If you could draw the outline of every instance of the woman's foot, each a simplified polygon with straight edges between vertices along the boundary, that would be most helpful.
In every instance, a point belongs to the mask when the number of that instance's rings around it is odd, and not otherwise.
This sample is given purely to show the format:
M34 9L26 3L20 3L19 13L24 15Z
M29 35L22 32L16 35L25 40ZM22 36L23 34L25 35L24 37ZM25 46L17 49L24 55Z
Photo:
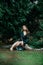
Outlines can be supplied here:
M10 51L13 51L13 48L10 48Z

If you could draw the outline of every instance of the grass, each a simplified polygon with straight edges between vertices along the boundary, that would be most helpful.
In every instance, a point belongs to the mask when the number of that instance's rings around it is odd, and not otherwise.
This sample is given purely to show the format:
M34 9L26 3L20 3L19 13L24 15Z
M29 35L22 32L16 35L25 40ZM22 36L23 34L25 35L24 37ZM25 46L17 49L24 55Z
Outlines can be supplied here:
M0 65L43 65L43 51L15 51L11 52L8 50L0 50Z

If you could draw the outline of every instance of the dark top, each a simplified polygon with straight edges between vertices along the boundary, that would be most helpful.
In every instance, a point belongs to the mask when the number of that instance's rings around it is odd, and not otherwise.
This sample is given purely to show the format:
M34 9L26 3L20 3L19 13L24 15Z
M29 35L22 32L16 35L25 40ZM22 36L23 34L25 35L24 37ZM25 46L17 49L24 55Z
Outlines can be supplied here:
M25 35L24 35L22 31L20 34L20 41L23 41L25 43L23 44L28 44L29 40L29 34Z

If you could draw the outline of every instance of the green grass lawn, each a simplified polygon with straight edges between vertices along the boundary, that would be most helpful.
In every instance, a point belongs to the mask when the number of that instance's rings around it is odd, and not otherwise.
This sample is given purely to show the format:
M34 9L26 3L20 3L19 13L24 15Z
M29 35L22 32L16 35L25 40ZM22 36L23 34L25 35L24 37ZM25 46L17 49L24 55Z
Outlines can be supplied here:
M13 52L6 50L0 50L0 65L43 65L43 51L13 51Z

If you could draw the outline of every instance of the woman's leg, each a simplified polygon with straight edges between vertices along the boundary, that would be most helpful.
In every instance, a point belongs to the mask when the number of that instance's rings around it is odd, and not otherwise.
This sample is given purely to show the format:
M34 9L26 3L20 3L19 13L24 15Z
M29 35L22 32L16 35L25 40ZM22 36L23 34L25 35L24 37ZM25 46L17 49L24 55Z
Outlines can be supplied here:
M15 48L19 45L19 41L16 42L11 46L10 51L13 51L13 48Z
M15 48L20 45L23 46L23 41L19 41L15 42L11 47L10 49L12 52L14 47Z
M38 48L34 49L36 48L32 48L27 44L25 44L25 49L28 50L38 50L36 51L41 50L43 50L43 48L37 49Z
M25 49L28 50L33 50L33 48L32 48L27 44L25 44Z

